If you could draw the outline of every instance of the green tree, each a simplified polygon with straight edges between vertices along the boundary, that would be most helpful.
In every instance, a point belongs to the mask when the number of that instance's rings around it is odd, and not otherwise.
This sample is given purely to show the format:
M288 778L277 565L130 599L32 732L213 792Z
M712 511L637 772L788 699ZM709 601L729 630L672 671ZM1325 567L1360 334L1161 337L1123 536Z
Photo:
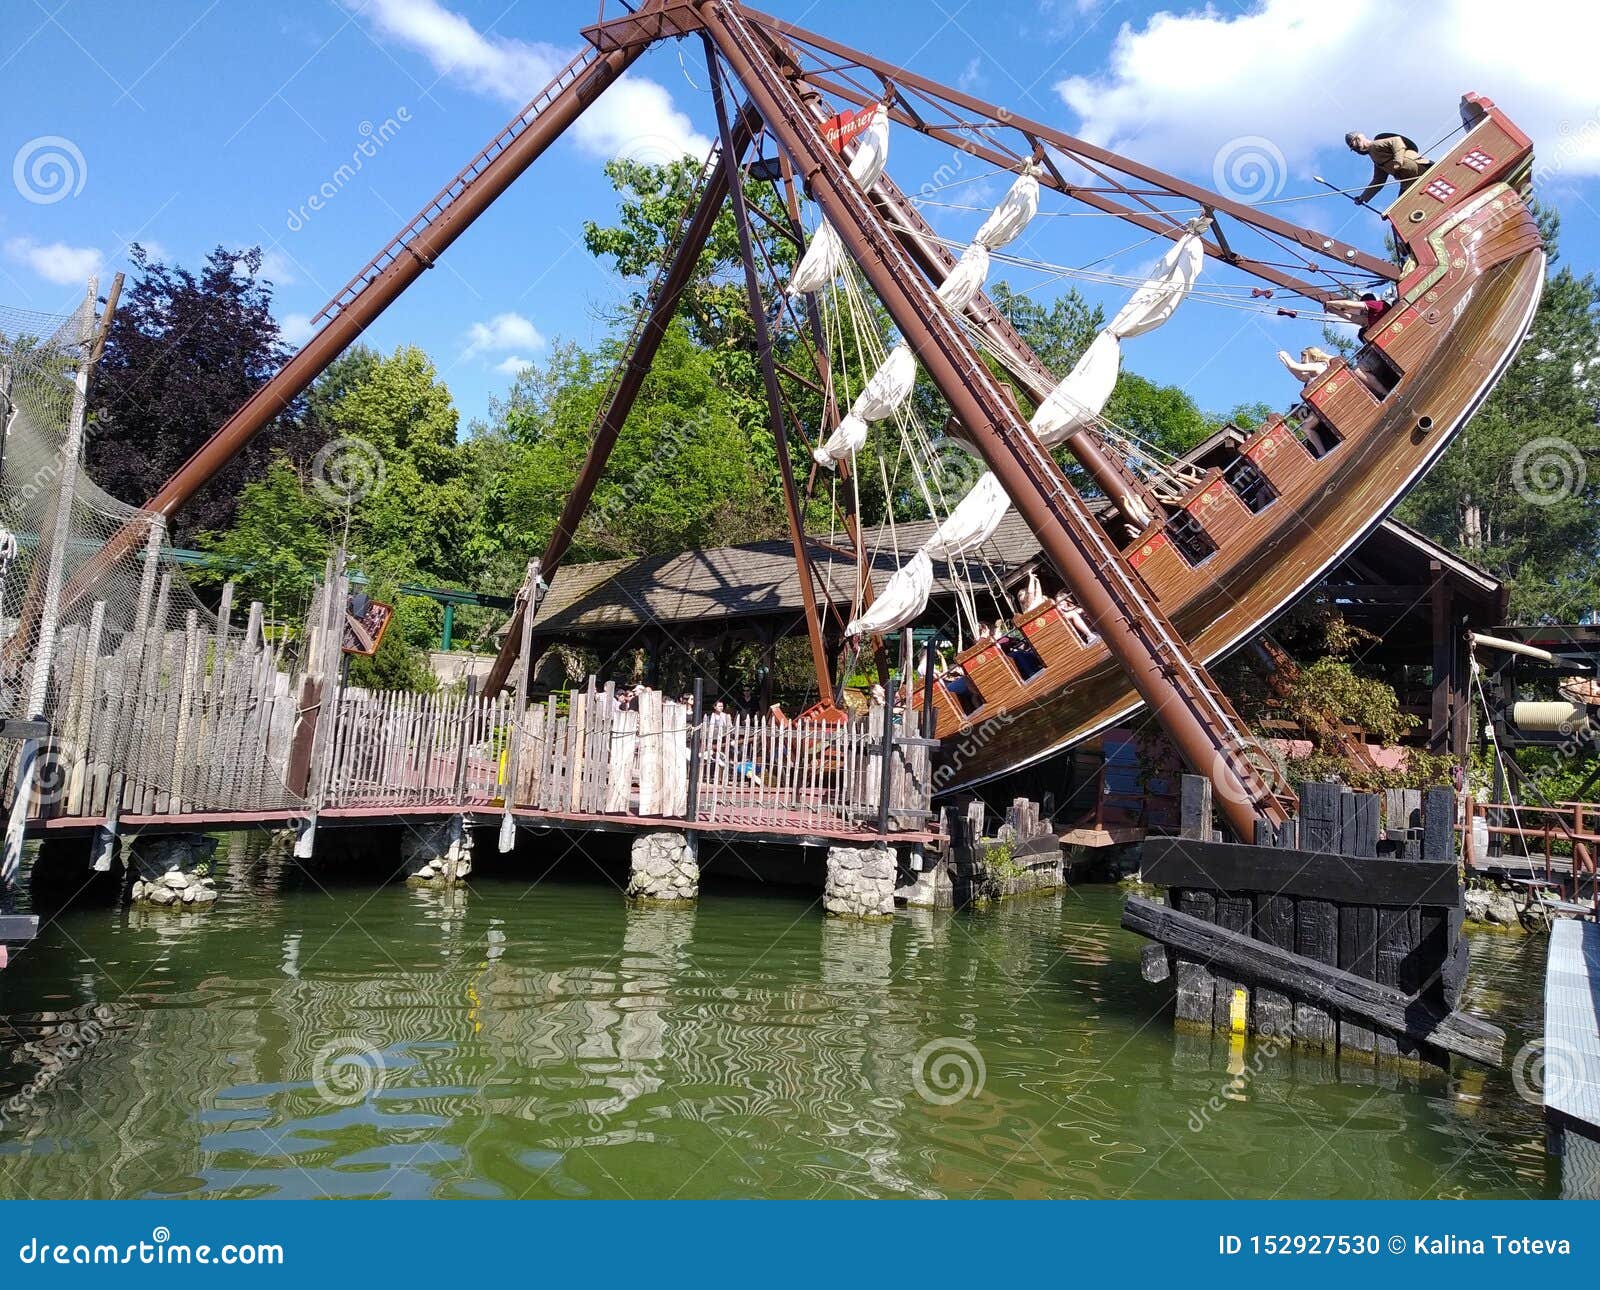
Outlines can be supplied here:
M1600 604L1600 424L1600 286L1593 277L1562 268L1550 274L1528 341L1481 411L1404 503L1401 516L1452 550L1493 571L1510 584L1512 613L1519 621L1570 620ZM1554 250L1556 223L1544 216L1547 244Z

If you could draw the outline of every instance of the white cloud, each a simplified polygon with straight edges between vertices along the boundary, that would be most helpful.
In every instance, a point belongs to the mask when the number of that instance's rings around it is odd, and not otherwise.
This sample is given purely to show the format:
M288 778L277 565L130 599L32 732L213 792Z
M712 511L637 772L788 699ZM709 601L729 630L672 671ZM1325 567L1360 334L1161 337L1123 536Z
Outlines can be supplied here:
M1142 27L1122 26L1103 75L1071 77L1056 84L1061 99L1079 115L1081 136L1152 163L1208 172L1219 147L1243 136L1266 136L1292 167L1304 172L1318 149L1339 148L1346 130L1399 130L1426 146L1457 124L1456 104L1464 91L1483 92L1533 136L1547 174L1600 175L1600 102L1594 94L1593 51L1600 46L1600 7L1557 0L1522 0L1509 27L1506 7L1491 0L1450 0L1408 7L1403 15L1379 0L1349 0L1333 5L1302 0L1258 0L1247 12L1158 12ZM1363 166L1352 159L1346 181L1364 178ZM1393 60L1396 51L1410 51L1400 75Z
M12 260L24 265L49 282L61 285L82 285L90 276L99 273L103 260L100 250L90 247L74 247L62 242L40 243L29 237L13 237L5 243L6 254Z
M689 117L675 107L669 91L652 80L626 76L611 88L575 123L574 136L580 148L593 156L607 159L617 157L657 165L677 161L687 155L702 159L711 148L711 141L696 131Z
M468 19L433 0L342 0L382 36L405 45L425 56L437 71L476 92L516 107L524 105L564 67L568 56L555 45L481 33ZM675 107L668 91L655 81L626 75L583 114L574 128L574 137L581 150L599 158L623 157L657 163L686 155L703 156L711 146L710 140L696 131L688 117Z
M285 315L280 322L280 332L285 343L298 348L306 343L316 331L308 314L300 312L292 312Z
M513 355L506 358L496 365L493 370L497 373L515 378L524 369L532 366L531 360L518 355Z
M274 248L264 250L261 267L257 276L271 282L278 287L289 285L298 281L293 262L290 257L281 251Z
M469 330L463 357L470 357L492 353L507 353L518 350L541 350L545 345L545 338L528 318L513 312L498 314L486 322L473 323Z

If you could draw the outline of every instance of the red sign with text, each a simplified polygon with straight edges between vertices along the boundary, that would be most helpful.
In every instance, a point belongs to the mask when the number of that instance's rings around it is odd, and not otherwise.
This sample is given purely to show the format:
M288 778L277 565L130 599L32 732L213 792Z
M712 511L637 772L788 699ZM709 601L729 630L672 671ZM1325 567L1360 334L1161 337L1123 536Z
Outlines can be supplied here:
M821 125L823 137L833 151L841 154L846 146L869 128L878 109L878 105L870 105L853 113L840 113L830 118Z

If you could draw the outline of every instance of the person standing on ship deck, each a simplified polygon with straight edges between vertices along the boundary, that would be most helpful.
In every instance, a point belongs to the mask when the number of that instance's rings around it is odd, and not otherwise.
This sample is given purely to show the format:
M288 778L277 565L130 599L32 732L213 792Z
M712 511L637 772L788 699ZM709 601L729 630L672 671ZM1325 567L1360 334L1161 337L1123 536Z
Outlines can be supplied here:
M1372 139L1354 130L1345 136L1345 142L1352 151L1367 157L1373 164L1372 181L1356 200L1357 204L1367 205L1378 195L1391 177L1400 182L1402 192L1433 165L1432 160L1422 157L1414 142L1402 135L1385 132Z

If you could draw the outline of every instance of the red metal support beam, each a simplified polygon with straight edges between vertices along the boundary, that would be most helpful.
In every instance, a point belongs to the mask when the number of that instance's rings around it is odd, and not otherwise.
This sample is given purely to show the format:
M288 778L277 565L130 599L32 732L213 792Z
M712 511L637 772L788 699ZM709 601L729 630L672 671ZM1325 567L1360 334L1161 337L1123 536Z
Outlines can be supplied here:
M790 82L778 70L772 50L738 5L721 0L702 0L697 9L709 33L906 338L1040 542L1043 549L1147 705L1191 766L1213 780L1228 824L1242 838L1253 838L1257 820L1280 822L1288 817L1247 756L1253 745L1234 712L1173 629L1155 599L1121 557L977 354L969 339L940 303L896 240L886 230L838 156L827 147Z
M745 149L736 141L726 106L722 72L715 48L707 37L706 48L712 94L725 161L725 188L734 214L747 288L747 297L768 406L770 430L778 463L791 544L793 548L819 700L827 702L832 696L832 677L817 604L816 589L804 531L804 519L790 457L784 405L755 257L740 164Z
M627 346L596 421L587 454L542 555L542 580L528 600L520 601L485 685L490 694L506 686L517 657L522 618L529 607L536 616L543 595L572 542L580 522L605 471L606 465L687 289L698 270L700 258L724 204L731 163L728 153L719 150L695 205L651 290L648 306ZM750 108L741 112L733 128L733 145L740 153L748 147L759 118Z
M637 60L643 45L603 53L585 49L525 108L326 305L317 318L327 320L318 332L207 440L144 506L169 520L350 345L605 91ZM125 525L74 577L63 595L63 609L78 602L106 571L141 543L149 526L143 520ZM644 12L660 8L664 0L643 0Z
M1241 222L1294 243L1308 252L1386 279L1397 280L1400 272L1392 263L1315 230L1294 224L1252 205L1225 196L970 95L786 21L754 10L742 9L742 16L777 38L794 41L868 71L896 87L916 91L941 104L958 108L996 126L1014 129L1030 140L1045 143L1084 164L1101 166L1146 183L1153 189L1191 200L1204 207L1232 215ZM953 142L910 113L902 113L906 125ZM1093 195L1069 184L1063 190L1082 201ZM822 87L814 74L802 72L803 78ZM828 91L843 93L838 85L828 82ZM1134 191L1119 183L1119 189L1131 196ZM1211 252L1226 259L1216 247Z

